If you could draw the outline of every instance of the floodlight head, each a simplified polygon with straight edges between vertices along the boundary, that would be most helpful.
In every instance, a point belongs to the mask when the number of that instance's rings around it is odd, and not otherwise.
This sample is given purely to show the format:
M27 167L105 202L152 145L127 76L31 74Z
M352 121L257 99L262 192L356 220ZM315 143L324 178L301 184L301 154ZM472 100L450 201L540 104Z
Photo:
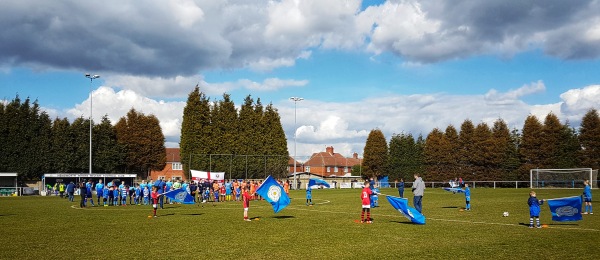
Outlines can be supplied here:
M92 76L88 73L86 73L85 76L86 78L90 78Z
M305 100L303 98L299 97L290 97L290 101L291 100L295 102Z
M93 75L92 78L96 79L100 77L100 75Z

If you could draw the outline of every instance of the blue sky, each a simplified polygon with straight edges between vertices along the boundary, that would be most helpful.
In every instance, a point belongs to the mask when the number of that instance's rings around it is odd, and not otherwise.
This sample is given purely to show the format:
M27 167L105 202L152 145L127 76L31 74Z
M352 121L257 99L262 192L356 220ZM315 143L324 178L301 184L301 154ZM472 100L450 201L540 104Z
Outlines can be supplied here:
M238 106L248 94L278 108L292 154L294 131L297 135L298 157L307 157L330 146L348 157L354 152L361 154L368 132L379 127L388 138L397 133L426 134L435 127L458 126L466 119L489 124L501 117L512 127L520 129L526 116L533 113L542 119L550 112L577 127L582 116L590 108L600 108L600 3L592 1L476 1L470 0L316 1L194 1L190 0L127 2L118 1L88 2L69 0L46 2L25 0L2 3L0 16L0 100L10 101L17 95L37 99L41 107L53 117L89 117L89 92L93 89L93 113L95 121L106 114L114 123L132 107L159 118L170 148L178 145L182 113L187 95L197 83L212 100L219 100L223 93L230 93ZM292 95L306 99L297 104L297 125L294 125L294 103L289 100ZM82 75L88 71L102 77L92 83Z

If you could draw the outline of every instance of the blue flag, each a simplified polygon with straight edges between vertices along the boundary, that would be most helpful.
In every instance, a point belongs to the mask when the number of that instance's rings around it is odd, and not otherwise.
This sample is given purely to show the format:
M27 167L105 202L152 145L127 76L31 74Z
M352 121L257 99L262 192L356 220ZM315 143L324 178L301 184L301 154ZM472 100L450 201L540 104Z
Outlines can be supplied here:
M256 194L257 193L270 203L273 207L274 212L277 213L283 209L290 204L290 200L287 194L283 191L283 187L269 175L264 181L260 187L256 190Z
M320 185L324 186L328 188L330 188L330 186L326 181L319 179L310 179L309 181L309 185L307 186L311 187L315 185Z
M181 188L180 189L174 190L164 193L162 194L165 196L174 201L185 204L194 204L194 198L185 190Z
M409 206L408 205L407 199L398 197L390 196L386 196L386 197L390 204L404 216L412 222L418 224L425 224L425 216L424 216L414 208Z
M546 200L551 212L553 221L575 221L582 220L581 210L582 206L582 200L580 196L574 196L572 197L567 197L563 198L551 199Z
M455 193L464 193L464 190L463 190L459 188L450 188L446 187L442 189L444 189L444 190Z

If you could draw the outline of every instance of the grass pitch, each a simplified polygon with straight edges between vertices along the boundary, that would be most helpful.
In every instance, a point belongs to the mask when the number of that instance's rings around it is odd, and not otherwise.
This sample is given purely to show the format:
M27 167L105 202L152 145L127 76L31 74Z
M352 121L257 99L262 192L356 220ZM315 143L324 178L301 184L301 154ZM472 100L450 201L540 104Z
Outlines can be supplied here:
M528 229L529 216L527 202L529 189L498 189L472 188L472 211L460 211L464 206L464 195L428 188L423 199L423 212L427 219L426 225L414 225L392 208L384 196L380 196L380 207L372 209L373 224L355 223L360 217L361 206L360 189L332 190L313 190L314 207L305 206L304 191L291 191L292 204L276 215L266 201L251 201L249 216L254 220L248 223L242 220L243 210L240 202L230 202L189 205L165 205L165 209L158 211L159 218L147 218L151 213L151 206L103 207L79 208L78 196L75 203L56 197L0 197L0 259L60 259L64 257L88 259L140 259L144 258L177 259L230 259L234 258L255 259L370 259L429 258L473 259L525 259L529 258L548 259L598 258L600 254L597 244L600 240L600 207L594 215L585 215L582 222L552 222L547 205L542 206L541 220L548 228ZM538 198L543 199L580 195L582 190L537 190ZM397 196L396 189L382 189L382 193ZM504 211L511 213L509 217L502 217ZM411 204L413 195L407 192Z

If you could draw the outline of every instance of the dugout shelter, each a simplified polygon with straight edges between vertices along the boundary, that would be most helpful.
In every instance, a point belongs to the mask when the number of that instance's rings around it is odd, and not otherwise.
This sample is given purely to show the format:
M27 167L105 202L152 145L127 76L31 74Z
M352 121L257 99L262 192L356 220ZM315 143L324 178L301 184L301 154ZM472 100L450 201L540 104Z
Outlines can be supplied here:
M16 191L18 190L18 174L16 173L0 173L0 196L8 196L12 194Z

